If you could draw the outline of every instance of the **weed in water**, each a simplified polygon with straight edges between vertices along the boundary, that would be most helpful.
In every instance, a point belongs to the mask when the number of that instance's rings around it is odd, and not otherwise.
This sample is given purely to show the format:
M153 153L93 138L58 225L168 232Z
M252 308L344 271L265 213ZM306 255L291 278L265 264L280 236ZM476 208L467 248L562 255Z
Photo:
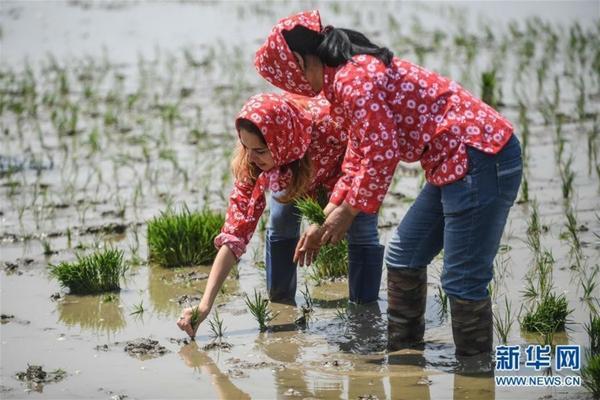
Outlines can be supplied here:
M249 309L251 313L255 318L259 325L260 332L265 332L268 328L267 324L275 318L277 314L273 315L271 311L268 307L269 300L261 295L263 294L255 290L254 290L253 300L245 293L245 302Z
M567 298L562 294L557 296L555 293L550 293L543 297L539 303L535 304L534 308L527 312L521 323L523 329L530 332L537 332L542 333L560 331L564 330L567 317L571 312L568 308Z
M582 368L581 372L581 376L583 381L583 385L591 392L596 399L600 398L600 355L597 354L591 357L587 360L587 365Z
M212 262L217 252L212 242L219 233L224 221L224 216L207 210L200 212L190 212L186 205L182 211L177 214L170 210L155 218L148 223L148 241L150 253L150 258L165 267L172 267L207 264Z
M600 355L600 316L596 315L590 315L590 319L588 323L585 324L584 328L588 335L590 343L590 354L594 356Z
M503 345L507 343L511 328L514 322L514 317L512 314L512 308L511 303L508 302L508 298L505 296L504 300L505 306L505 313L501 316L498 315L498 309L497 312L493 314L494 322L494 328L499 339Z
M144 313L145 309L143 305L143 299L140 303L133 306L132 311L130 314L131 315L136 315L140 316Z
M84 257L77 256L77 261L69 263L64 262L57 265L51 265L51 275L56 278L60 282L62 286L69 288L72 294L90 294L116 290L120 290L119 281L121 277L123 277L129 266L123 260L123 251L114 249L105 249L104 251L100 251Z

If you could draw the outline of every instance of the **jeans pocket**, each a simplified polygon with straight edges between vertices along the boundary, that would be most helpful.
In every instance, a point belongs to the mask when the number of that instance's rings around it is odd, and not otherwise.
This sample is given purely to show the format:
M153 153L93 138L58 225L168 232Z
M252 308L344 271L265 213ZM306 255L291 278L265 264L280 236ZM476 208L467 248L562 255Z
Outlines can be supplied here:
M457 215L476 207L478 203L478 194L476 182L477 177L469 173L463 178L455 182L445 185L441 187L441 199L444 216L448 216Z
M513 204L517 196L521 181L523 169L521 156L520 155L509 160L496 162L496 169L498 189L499 196L506 202L511 205Z

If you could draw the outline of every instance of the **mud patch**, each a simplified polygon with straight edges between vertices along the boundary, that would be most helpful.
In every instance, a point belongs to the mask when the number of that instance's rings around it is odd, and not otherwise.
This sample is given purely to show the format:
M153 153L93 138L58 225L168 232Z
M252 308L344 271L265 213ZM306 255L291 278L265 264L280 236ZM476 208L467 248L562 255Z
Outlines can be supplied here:
M183 295L178 297L170 299L171 302L175 302L179 304L180 305L182 305L190 303L198 302L201 300L202 296L198 295Z
M169 350L159 344L158 341L147 338L139 338L134 340L127 342L124 349L130 356L144 359L151 358L155 358L163 355L170 352Z
M218 341L217 341L209 343L201 348L205 351L207 351L216 349L229 351L233 346L230 343L226 342Z
M202 281L208 279L208 274L206 273L195 271L184 273L179 273L175 274L174 279L173 277L172 283L179 284L184 284L193 282Z
M180 345L187 345L191 343L192 341L192 339L188 338L169 338L168 340L172 343L174 343Z
M1 314L0 317L0 322L3 324L7 323L13 320L14 319L14 315L5 314Z
M42 366L36 365L28 365L27 371L17 372L15 376L19 380L27 383L28 387L36 391L41 392L44 384L52 383L61 381L66 377L67 373L61 369L57 369L50 372L47 372L43 370Z
M7 274L11 274L15 273L21 276L23 272L20 269L33 263L35 259L29 258L20 258L13 262L8 261L4 262L4 270L5 270Z
M275 370L281 370L286 368L285 364L264 361L258 362L253 363L253 362L244 361L238 358L233 357L226 360L226 362L236 367L235 369L258 369L269 368Z

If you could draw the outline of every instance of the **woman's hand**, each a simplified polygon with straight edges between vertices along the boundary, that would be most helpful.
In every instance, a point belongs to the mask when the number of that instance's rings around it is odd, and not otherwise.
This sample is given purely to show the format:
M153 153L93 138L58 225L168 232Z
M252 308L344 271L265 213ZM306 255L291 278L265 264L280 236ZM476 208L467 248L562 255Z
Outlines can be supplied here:
M191 307L183 309L180 317L177 322L178 327L185 332L193 339L200 324L205 320L208 315L210 310L204 309L199 305L197 306ZM193 325L192 320L195 314L196 315L195 320Z
M312 224L302 235L296 247L293 260L294 262L298 262L300 266L310 266L317 257L320 247L322 231L321 227L316 224Z
M322 227L321 245L332 244L334 245L340 242L344 237L351 225L355 216L359 213L359 210L354 208L344 201L340 206L336 207L327 217Z

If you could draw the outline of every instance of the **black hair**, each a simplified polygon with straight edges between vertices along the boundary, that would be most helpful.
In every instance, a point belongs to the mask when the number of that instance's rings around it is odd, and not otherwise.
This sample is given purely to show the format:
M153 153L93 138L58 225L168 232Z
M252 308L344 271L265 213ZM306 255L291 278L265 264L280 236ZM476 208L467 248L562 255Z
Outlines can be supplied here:
M242 129L255 135L262 141L262 143L266 145L266 141L260 129L253 123L247 119L243 118L241 118L236 121L236 127L238 131Z
M303 26L299 25L290 30L282 32L283 36L291 50L297 52L304 57L308 54L317 56L323 63L329 66L334 67L345 64L348 61L355 55L366 54L372 55L379 59L388 67L391 62L394 54L388 48L375 45L363 34L354 30L339 28L328 26L320 33L309 29Z

